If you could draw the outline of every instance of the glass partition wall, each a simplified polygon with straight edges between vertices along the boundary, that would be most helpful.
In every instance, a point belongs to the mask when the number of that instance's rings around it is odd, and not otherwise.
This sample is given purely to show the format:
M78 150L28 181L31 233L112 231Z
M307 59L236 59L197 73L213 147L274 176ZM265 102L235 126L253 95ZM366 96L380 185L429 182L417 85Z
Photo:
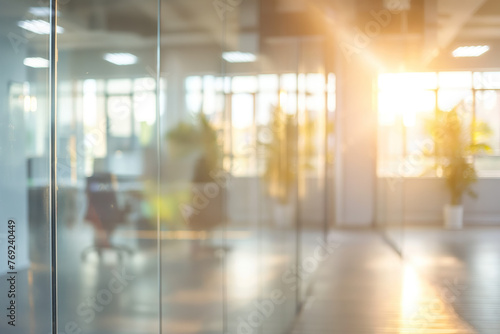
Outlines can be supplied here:
M298 269L300 286L298 299L305 302L313 289L314 273L321 266L322 258L317 256L317 249L327 241L329 216L327 211L329 207L326 188L328 185L327 176L328 139L327 126L328 114L335 111L329 99L334 98L335 90L335 75L328 72L326 60L326 45L324 40L319 38L304 38L298 42L299 62L298 87L297 144L298 159L297 163L298 197L298 222L300 227Z
M158 258L159 254L156 210L151 204L156 200L158 175L157 110L157 93L163 80L157 77L157 2L148 0L140 3L107 1L90 3L84 1L74 0L64 4L59 2L56 24L65 30L57 35L57 97L55 106L57 139L57 260L58 326L59 332L68 332L70 327L75 326L83 333L152 333L158 331L158 295L160 291Z
M13 3L2 1L0 15L0 45L2 64L0 74L0 218L0 243L2 260L0 264L0 305L2 312L0 333L48 333L51 329L51 286L50 273L51 249L50 236L51 202L49 197L51 185L50 169L51 149L49 128L51 119L48 61L49 49L48 21L50 11L47 4L40 4L35 1L26 1ZM45 24L34 25L32 20L44 20ZM37 7L35 13L31 8Z
M15 301L14 324L1 320L1 333L285 333L310 292L316 267L310 260L315 247L324 240L329 206L326 195L327 155L332 139L327 127L335 108L335 76L325 68L324 40L306 37L272 37L261 34L259 1L229 2L150 0L142 1L68 1L13 4L3 1L0 25L2 31L1 118L2 223L0 242L10 261L0 264L0 294L14 287L17 295L0 300L5 311Z

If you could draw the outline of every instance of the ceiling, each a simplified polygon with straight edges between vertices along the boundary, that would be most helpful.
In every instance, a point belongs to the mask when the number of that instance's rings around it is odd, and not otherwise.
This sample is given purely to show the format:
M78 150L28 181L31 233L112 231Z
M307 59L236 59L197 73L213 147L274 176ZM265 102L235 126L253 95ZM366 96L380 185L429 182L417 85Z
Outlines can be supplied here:
M417 71L433 69L488 69L500 67L500 14L500 0L411 0L409 13L392 13L388 25L382 25L381 32L372 34L362 48L355 44L356 39L361 40L360 33L365 33L368 25L378 22L372 13L379 13L387 9L384 4L386 0L356 0L348 2L341 0L315 0L318 5L329 18L331 28L338 40L337 44L353 46L371 61L376 63L386 70L394 70ZM481 57L474 58L452 58L452 51L457 47L466 45L489 45L491 50Z
M500 68L500 1L496 0L439 0L439 15L438 36L440 51L436 58L432 61L431 66L436 69L455 70L487 70ZM480 57L466 58L454 58L451 54L453 50L460 46L467 46L469 45L490 45L490 50Z
M477 1L483 3L478 8L476 12L469 16L468 20L464 23L456 37L457 40L462 41L485 41L500 40L500 1L496 0L490 0L486 1Z
M500 0L411 0L416 4L423 3L425 10L425 20L421 35L416 37L422 40L412 48L410 52L422 52L423 56L418 61L433 68L500 68L499 56L500 52ZM112 49L155 48L157 41L157 24L158 2L154 0L60 0L59 25L64 27L66 33L59 35L58 41L60 50L97 49ZM258 17L248 24L247 14L252 11L249 4L255 7L258 0L250 0L234 1L235 7L229 6L224 22L213 1L199 0L162 0L161 5L161 36L162 46L177 45L197 45L231 43L237 44L236 39L245 31L258 29ZM278 0L277 10L288 11L304 11L315 2L317 8L314 15L319 15L317 9L331 22L334 30L345 31L346 17L352 14L345 0ZM451 56L451 51L458 46L484 44L490 45L490 51L476 59L456 59ZM402 45L401 36L386 35L386 49L396 58L403 58L407 55L396 51ZM0 17L17 17L27 19L31 17L14 1L10 7L0 10ZM356 0L359 6L378 8L382 7L382 0ZM223 40L223 28L226 28L226 40ZM40 38L40 43L46 43L46 38Z

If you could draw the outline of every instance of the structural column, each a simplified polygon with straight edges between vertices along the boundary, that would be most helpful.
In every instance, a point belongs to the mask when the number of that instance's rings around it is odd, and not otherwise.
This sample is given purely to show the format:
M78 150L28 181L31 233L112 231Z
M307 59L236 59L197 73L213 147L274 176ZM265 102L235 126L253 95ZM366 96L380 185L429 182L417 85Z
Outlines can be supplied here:
M370 226L374 223L375 209L376 160L377 138L376 132L377 126L377 119L375 98L376 68L368 50L357 49L353 52L348 52L345 47L355 45L357 36L351 19L336 27L338 34L337 38L335 68L337 83L336 151L335 168L335 191L336 221L338 226ZM355 8L350 8L351 13L355 13Z

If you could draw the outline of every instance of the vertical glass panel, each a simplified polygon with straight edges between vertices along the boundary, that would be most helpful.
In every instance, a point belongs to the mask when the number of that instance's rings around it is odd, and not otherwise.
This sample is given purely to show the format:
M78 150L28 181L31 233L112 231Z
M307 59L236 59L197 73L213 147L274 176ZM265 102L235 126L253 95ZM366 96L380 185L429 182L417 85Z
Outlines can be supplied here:
M23 333L50 332L50 317L46 302L50 300L48 194L50 182L55 182L58 202L54 214L57 219L58 272L58 333L251 333L284 333L289 329L300 303L306 302L311 281L300 274L305 258L299 253L313 250L312 238L318 235L325 220L326 130L327 106L332 106L334 88L327 90L322 43L261 36L259 1L249 0L236 6L204 1L164 1L148 1L137 3L72 1L59 3L57 30L57 67L47 73L49 61L47 53L50 29L48 8L10 4L0 23L15 53L6 57L9 69L0 75L7 88L1 122L5 129L1 148L8 160L0 165L4 174L14 176L19 188L6 184L13 201L7 221L7 232L0 235L9 244L19 231L19 282L27 286L19 295L19 315L29 314L29 320L19 327ZM49 180L49 116L56 116L57 180ZM55 115L50 115L47 80L53 73L56 83ZM27 11L33 18L20 15Z
M169 83L162 92L166 97L166 103L160 103L160 132L158 136L161 147L161 180L159 192L156 202L159 206L162 235L162 333L183 333L202 334L230 332L225 329L225 283L230 274L224 268L234 250L229 240L247 238L243 233L226 233L227 218L226 203L233 183L228 169L223 169L223 160L231 156L222 149L230 146L231 139L225 136L230 118L225 109L227 103L223 94L223 83L221 68L223 19L213 2L200 0L182 1L161 0L161 74ZM246 263L242 261L231 272L240 283L248 275ZM242 289L237 292L244 294L246 290Z
M47 333L51 331L51 312L49 218L50 155L49 130L50 113L49 108L48 70L49 62L48 7L35 1L12 2L1 0L0 5L0 50L1 55L0 84L0 256L0 306L1 310L0 333ZM35 16L30 10L37 6L42 13Z
M156 223L157 211L157 171L158 167L156 137L156 70L157 38L157 1L142 1L140 5L133 3L103 1L90 4L86 1L75 0L60 4L58 24L65 29L58 39L58 98L57 102L58 132L58 160L60 168L57 180L59 201L57 211L58 223L59 333L157 333L159 324L159 282Z
M261 223L259 219L260 206L259 179L256 173L257 165L256 119L257 96L259 88L258 61L240 62L226 61L225 66L225 75L231 83L227 98L229 129L231 136L231 149L228 155L231 161L231 182L228 188L228 220L226 228L228 250L225 269L227 298L226 302L227 318L226 329L228 333L251 332L260 332L268 315L272 314L271 306L261 300L262 278L266 275L261 266L262 257L261 242ZM262 57L258 46L259 42L258 36L259 18L254 15L258 12L258 1L243 2L226 13L225 19L226 33L226 42L224 46L228 52L243 52L254 55L256 60ZM261 315L262 306L266 308L266 315Z
M274 311L261 328L261 333L286 333L297 310L297 296L300 283L297 277L298 226L296 213L297 205L296 147L297 97L296 93L297 45L295 40L281 41L263 38L262 53L268 63L261 66L267 66L277 73L286 73L280 76L279 87L270 91L260 91L257 114L258 132L257 137L259 148L258 157L260 168L260 225L262 238L260 242L261 256L261 303L272 303Z
M300 232L299 246L300 251L297 266L297 271L301 285L299 289L299 303L306 304L311 294L316 271L324 265L325 257L317 257L318 249L323 249L326 239L327 221L326 182L326 105L327 93L326 89L325 62L323 58L325 45L322 41L308 40L299 42L299 67L301 74L299 74L299 109L297 117L297 163L298 205ZM304 103L300 103L302 99Z

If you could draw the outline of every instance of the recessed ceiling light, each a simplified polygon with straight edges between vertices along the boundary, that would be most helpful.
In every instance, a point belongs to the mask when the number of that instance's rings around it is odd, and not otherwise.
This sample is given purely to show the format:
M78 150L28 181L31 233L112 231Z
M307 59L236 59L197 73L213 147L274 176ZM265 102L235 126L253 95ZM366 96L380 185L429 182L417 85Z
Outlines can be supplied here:
M32 32L38 34L50 34L51 28L49 22L42 20L23 20L18 22L18 26L24 29ZM62 33L64 32L64 28L57 26L56 31L57 29L57 33Z
M452 52L454 58L455 57L477 57L483 54L488 51L490 47L486 45L480 45L478 46L465 46L459 47Z
M254 54L245 52L233 51L235 52L224 52L222 56L225 61L232 63L238 63L255 62L257 57Z
M30 58L25 58L23 62L25 66L26 66L34 68L48 68L49 66L49 62L47 59L39 57L28 57Z
M40 17L49 17L52 11L49 7L30 7L29 9L29 13L35 16ZM60 12L58 10L57 12L57 16L60 16Z
M104 59L107 61L116 65L129 65L136 64L138 59L135 55L128 53L108 53L104 55Z

